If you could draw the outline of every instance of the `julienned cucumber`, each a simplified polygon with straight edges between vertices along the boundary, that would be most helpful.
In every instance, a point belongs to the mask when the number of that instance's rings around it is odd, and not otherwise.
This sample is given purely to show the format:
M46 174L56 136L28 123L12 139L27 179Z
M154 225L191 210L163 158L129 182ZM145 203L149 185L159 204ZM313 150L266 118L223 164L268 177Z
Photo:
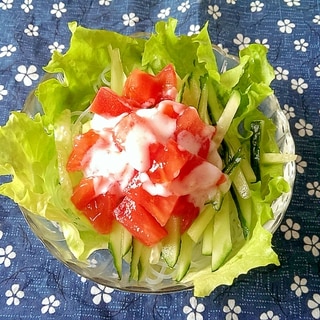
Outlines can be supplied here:
M173 216L169 219L169 220L166 225L166 228L168 232L168 236L162 240L162 248L161 253L162 257L170 268L174 267L178 259L180 252L180 244L181 240L180 227L180 218Z
M260 166L260 146L261 136L263 128L263 121L260 121L256 120L258 121L254 121L250 124L250 128L252 132L252 135L250 139L250 154L251 166L256 176L257 181L261 181Z
M193 251L195 244L189 236L187 232L185 232L181 237L181 244L180 253L175 269L176 269L176 273L175 280L177 281L181 281L189 270L191 263Z
M109 236L109 245L108 247L113 257L114 263L114 265L120 279L122 276L122 262L123 258L129 251L131 247L132 243L132 236L129 231L126 230L121 224L116 221L114 221L112 231Z
M211 258L211 266L212 272L219 268L232 250L231 230L230 219L230 213L229 202L233 200L230 197L230 193L227 193L222 205L221 210L214 216L213 221L212 249Z

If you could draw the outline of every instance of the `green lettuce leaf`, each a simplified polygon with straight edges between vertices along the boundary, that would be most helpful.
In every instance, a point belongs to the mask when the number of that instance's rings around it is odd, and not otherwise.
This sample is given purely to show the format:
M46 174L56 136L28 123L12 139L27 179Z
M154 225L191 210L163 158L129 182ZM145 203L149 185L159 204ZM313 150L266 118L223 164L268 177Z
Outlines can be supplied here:
M187 282L192 281L194 285L194 295L200 297L208 296L216 287L223 285L232 285L235 279L242 274L246 274L251 269L272 264L279 265L279 261L277 255L272 249L271 245L272 235L259 224L257 224L250 240L244 243L236 255L216 271L212 272L210 266L200 271L188 274L183 281Z
M44 69L48 74L53 74L52 78L45 81L39 84L36 94L41 104L45 114L52 120L66 108L75 111L83 110L88 107L96 92L95 89L103 84L101 80L101 76L110 69L110 56L108 48L118 48L123 66L123 71L127 74L135 67L141 65L141 56L145 40L131 37L105 30L93 30L82 27L73 22L68 24L72 33L69 50L64 54L54 51L51 60ZM62 80L59 80L53 75L62 74Z

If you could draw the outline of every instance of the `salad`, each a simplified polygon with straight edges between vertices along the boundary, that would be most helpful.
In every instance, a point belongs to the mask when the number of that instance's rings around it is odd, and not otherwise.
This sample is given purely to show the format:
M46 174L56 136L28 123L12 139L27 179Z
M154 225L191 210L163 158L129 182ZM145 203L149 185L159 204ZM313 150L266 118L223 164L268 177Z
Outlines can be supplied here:
M130 279L142 282L150 282L150 270L157 269L165 277L181 283L193 283L195 296L206 296L220 285L230 285L239 276L254 268L271 264L279 265L278 257L272 248L272 234L262 226L273 218L271 203L281 195L290 191L290 186L283 176L283 163L294 160L294 156L280 153L275 137L276 125L259 110L259 105L273 93L270 84L274 77L273 69L267 59L267 50L263 45L252 44L239 52L239 64L221 73L217 66L206 24L196 36L176 35L176 19L156 23L155 32L146 38L122 35L112 31L86 29L73 22L68 24L72 35L68 51L64 54L55 51L45 70L47 75L34 92L41 106L41 112L31 115L21 112L12 112L6 124L0 128L0 174L12 179L0 186L0 194L7 196L26 210L58 224L73 255L80 261L85 261L95 250L108 249L112 255L115 269L120 280L124 263L130 264Z

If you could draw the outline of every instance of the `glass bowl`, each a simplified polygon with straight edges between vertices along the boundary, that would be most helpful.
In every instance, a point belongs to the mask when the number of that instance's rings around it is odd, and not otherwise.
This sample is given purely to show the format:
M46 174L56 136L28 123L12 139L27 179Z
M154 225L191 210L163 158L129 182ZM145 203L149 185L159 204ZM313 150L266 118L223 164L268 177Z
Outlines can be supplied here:
M47 220L26 210L21 208L23 215L34 233L43 243L51 254L72 270L80 275L97 283L114 288L120 289L125 291L143 293L165 293L191 289L193 288L192 283L179 283L170 279L170 275L164 279L155 271L151 278L147 279L147 281L139 282L129 279L130 268L128 264L124 262L123 269L123 276L120 281L113 265L113 257L107 249L94 251L91 255L85 262L78 261L69 250L58 224ZM295 147L287 119L281 110L278 101L276 97L272 95L261 104L260 108L265 115L273 120L277 126L276 139L282 153L295 154ZM273 203L272 208L274 212L274 219L268 222L265 226L266 229L272 232L276 230L281 222L289 204L292 196L292 192L295 176L295 163L292 161L285 164L284 169L284 176L291 188L290 192L282 195ZM238 58L227 54L217 46L213 47L220 73L238 64ZM41 111L41 107L32 91L26 101L23 111L32 116L36 113ZM165 267L164 262L159 261L160 269Z

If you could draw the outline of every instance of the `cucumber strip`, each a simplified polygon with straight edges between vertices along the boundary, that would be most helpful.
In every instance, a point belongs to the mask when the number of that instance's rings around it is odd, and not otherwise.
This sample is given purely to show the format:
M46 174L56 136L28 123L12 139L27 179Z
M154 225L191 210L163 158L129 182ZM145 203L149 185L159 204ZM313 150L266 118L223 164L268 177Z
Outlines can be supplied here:
M124 232L127 231L119 222L115 221L114 221L112 226L112 230L110 234L109 243L109 249L113 257L114 263L115 268L120 279L121 279L122 275L122 258L126 252L128 244L126 244L126 248L124 248L123 243Z
M187 233L192 240L196 243L198 242L205 229L208 224L212 219L216 213L216 211L211 204L207 204L198 216L194 221L187 231Z
M243 158L242 150L240 147L237 152L233 155L232 155L230 160L226 164L223 170L224 173L230 176L234 171L235 168L237 168Z
M291 161L295 161L297 157L295 154L290 154L284 153L286 154L278 153L266 153L268 152L261 154L260 160L261 164L273 164L278 163L278 164L282 163L286 163Z
M250 164L250 163L249 159L244 158L241 160L240 167L242 172L245 177L246 181L249 183L253 183L257 181L256 175L255 174Z
M231 229L230 220L229 203L231 196L229 192L226 196L226 201L224 201L220 211L214 216L213 223L212 251L211 269L214 271L218 269L223 263L226 258L232 250L232 244Z
M160 261L162 249L162 245L160 242L152 247L151 248L149 260L150 265L151 264L156 264Z
M180 254L177 262L175 268L176 266L176 273L175 280L179 282L180 281L181 281L188 271L190 267L191 263L193 248L195 244L191 238L189 236L187 232L185 232L181 237L181 245Z
M213 238L214 223L213 222L214 219L212 219L208 224L203 233L202 244L202 254L208 256L212 254Z
M150 257L151 248L144 245L138 240L137 239L133 239L132 246L132 257L130 265L130 278L133 280L139 281L141 280L146 276L148 268L150 267L149 261Z
M122 257L123 257L130 251L132 243L132 237L131 233L125 228L123 226L121 231L122 233L122 249Z
M171 216L166 225L166 228L168 232L168 236L163 239L162 242L162 248L161 255L162 257L170 268L174 267L178 259L180 252L181 241L180 226L181 219L179 217Z
M252 135L250 139L250 158L251 166L256 176L258 182L259 181L261 180L260 165L260 143L263 127L263 121L257 120L258 121L254 121L250 124L250 128L252 132Z
M198 112L201 119L207 124L211 124L211 121L208 112L208 87L206 83L204 83L202 89L200 98L198 106Z
M252 202L250 197L248 198L244 198L239 194L238 189L233 186L230 190L230 192L237 209L239 218L242 226L243 231L245 238L247 238L249 234L249 230L251 230L251 227L254 222L253 220L252 222Z
M123 70L123 66L121 61L120 52L119 48L117 48L113 49L110 44L108 47L108 52L110 56L111 61L110 65L111 69L111 77L110 88L115 92L118 94L122 94L123 89L125 81L126 81L126 76Z
M224 109L223 112L219 118L216 125L217 129L217 131L213 139L216 144L220 145L226 134L236 113L240 104L241 97L239 92L238 91L234 91L231 96Z

